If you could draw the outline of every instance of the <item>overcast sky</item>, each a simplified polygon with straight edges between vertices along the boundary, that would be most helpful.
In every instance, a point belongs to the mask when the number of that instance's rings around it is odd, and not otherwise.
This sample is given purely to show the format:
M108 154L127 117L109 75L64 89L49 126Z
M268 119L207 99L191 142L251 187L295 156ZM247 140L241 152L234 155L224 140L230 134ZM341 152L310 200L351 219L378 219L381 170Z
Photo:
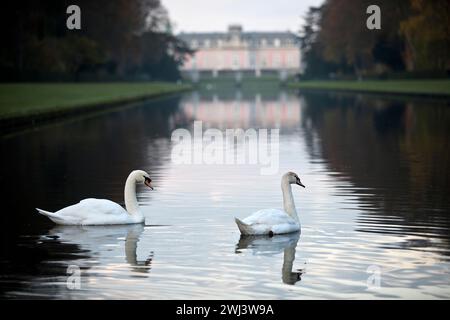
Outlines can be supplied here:
M324 0L161 0L164 6L168 9L170 18L175 25L175 32L226 31L228 24L241 24L246 31L298 31L303 21L302 18L305 14L310 6L319 6Z

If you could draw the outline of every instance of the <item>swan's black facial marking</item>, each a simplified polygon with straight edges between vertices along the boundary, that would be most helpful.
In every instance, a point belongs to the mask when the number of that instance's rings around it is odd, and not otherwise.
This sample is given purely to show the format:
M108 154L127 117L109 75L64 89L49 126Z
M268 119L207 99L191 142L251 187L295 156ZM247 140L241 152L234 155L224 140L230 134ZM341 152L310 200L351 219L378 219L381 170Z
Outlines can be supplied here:
M305 187L301 182L299 177L298 176L294 176L296 177L296 184L303 187L304 189Z
M152 180L148 177L144 176L144 184L153 190L153 186L152 188L151 183Z

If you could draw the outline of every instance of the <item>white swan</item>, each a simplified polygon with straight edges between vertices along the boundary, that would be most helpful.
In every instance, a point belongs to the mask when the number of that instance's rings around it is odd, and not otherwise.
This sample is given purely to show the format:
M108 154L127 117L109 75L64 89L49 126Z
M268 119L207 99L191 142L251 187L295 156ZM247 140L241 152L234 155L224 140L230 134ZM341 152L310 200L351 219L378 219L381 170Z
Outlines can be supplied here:
M66 225L106 225L129 224L144 223L145 219L140 210L136 197L136 183L143 183L153 190L149 174L141 170L136 170L131 172L126 181L124 192L126 210L118 204L109 200L103 199L97 199L91 198L82 200L77 204L69 206L53 213L40 209L36 208L39 213L45 215L57 224Z
M300 230L300 224L295 206L290 184L296 184L305 188L297 174L292 172L288 172L282 176L281 185L283 196L283 200L284 210L274 209L264 209L258 211L241 221L237 217L235 220L242 235L269 235L290 233L295 232Z

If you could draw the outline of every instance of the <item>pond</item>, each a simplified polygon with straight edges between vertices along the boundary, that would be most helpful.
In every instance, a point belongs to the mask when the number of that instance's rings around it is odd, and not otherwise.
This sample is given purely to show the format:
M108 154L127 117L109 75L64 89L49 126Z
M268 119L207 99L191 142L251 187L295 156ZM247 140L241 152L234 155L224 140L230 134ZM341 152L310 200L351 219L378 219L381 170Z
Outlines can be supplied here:
M133 105L113 112L73 119L0 138L2 198L1 297L9 299L33 298L40 299L389 299L405 298L450 299L450 107L448 101L352 94L314 92L296 93L281 89L270 92L220 91L213 88ZM262 175L258 164L177 164L172 161L172 132L179 127L192 131L194 121L202 121L204 128L279 129L279 162L276 174ZM138 187L138 199L146 219L146 225L87 227L58 226L36 212L35 207L53 211L90 197L110 199L123 205L124 181L132 169L143 169L151 174L155 191ZM282 208L281 175L290 170L299 174L306 188L292 187L302 227L301 233L269 237L241 238L233 217L243 218L262 208ZM80 274L79 286L71 287L70 277Z

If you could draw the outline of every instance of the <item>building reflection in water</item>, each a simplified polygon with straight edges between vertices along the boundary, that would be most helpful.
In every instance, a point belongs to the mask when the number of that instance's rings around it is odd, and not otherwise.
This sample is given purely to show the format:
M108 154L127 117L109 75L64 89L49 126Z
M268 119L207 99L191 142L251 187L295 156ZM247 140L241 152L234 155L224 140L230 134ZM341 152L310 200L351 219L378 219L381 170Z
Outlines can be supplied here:
M283 91L277 96L272 97L269 99L261 97L261 94L257 93L250 97L243 97L242 93L237 90L233 97L220 97L216 94L206 98L195 92L186 99L181 102L181 114L176 115L175 124L182 125L196 120L204 122L204 127L212 127L220 129L233 128L268 128L279 128L283 130L288 130L298 128L301 117L301 112L300 101L297 97L290 95Z

